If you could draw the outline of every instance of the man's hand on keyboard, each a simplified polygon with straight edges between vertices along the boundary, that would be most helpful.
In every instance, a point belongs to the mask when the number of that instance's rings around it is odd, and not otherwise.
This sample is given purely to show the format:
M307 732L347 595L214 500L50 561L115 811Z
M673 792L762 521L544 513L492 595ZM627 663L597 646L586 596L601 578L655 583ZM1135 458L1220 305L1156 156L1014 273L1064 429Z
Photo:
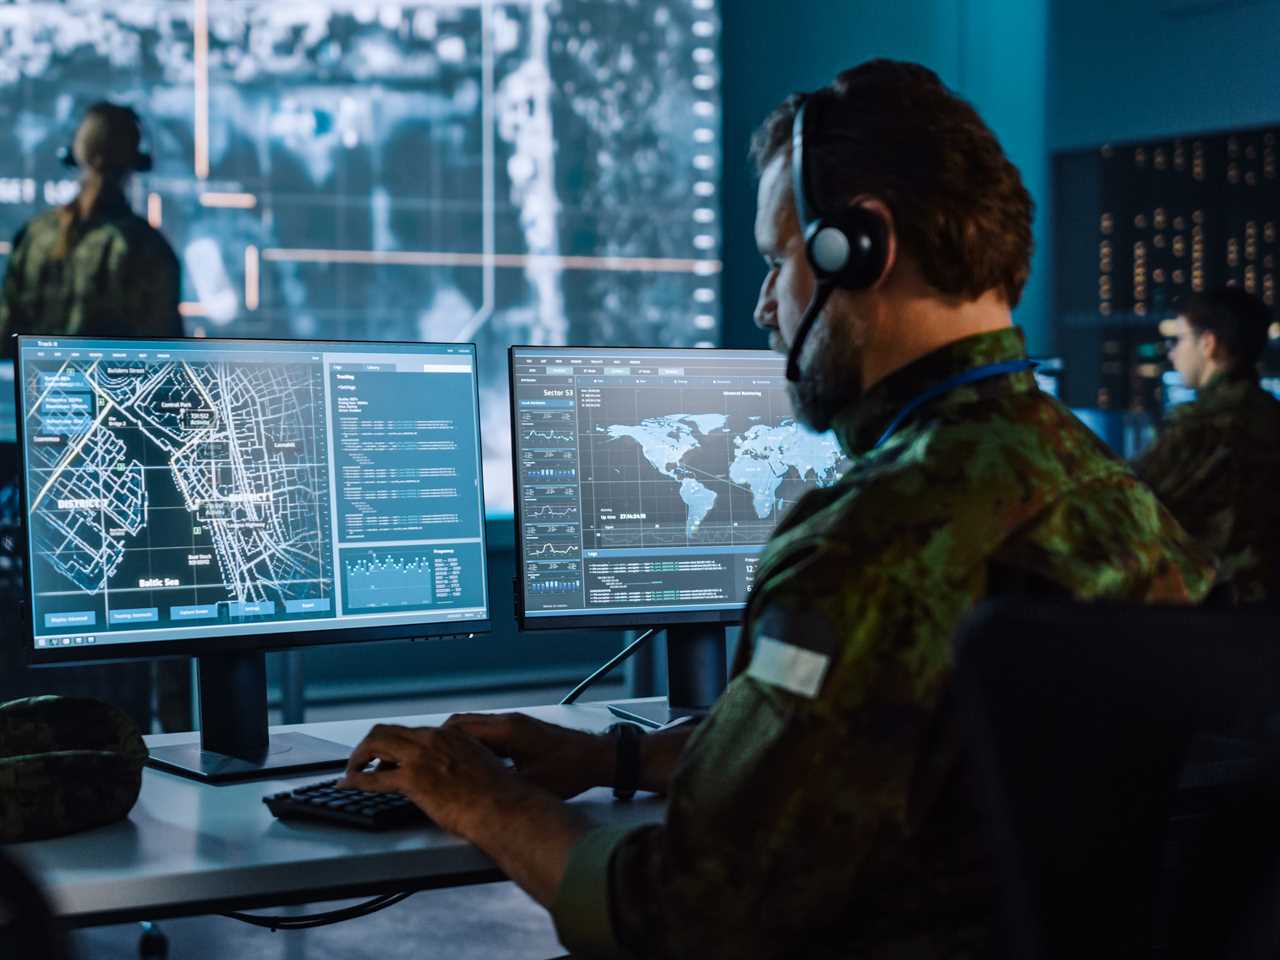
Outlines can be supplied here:
M521 776L563 798L571 798L595 786L611 786L617 746L611 737L558 726L518 713L498 714L455 714L446 721L445 728L463 732L478 740L500 756L510 758Z
M339 788L402 793L443 829L470 841L490 856L504 873L545 906L551 903L563 879L570 852L590 826L590 821L548 791L512 771L495 753L458 724L441 728L376 725L354 750ZM376 759L379 767L367 772L365 768Z
M418 806L441 828L470 839L478 801L491 796L517 793L527 788L490 749L462 730L430 727L413 728L378 723L353 751L339 788L402 793ZM370 770L364 769L376 760L379 766Z

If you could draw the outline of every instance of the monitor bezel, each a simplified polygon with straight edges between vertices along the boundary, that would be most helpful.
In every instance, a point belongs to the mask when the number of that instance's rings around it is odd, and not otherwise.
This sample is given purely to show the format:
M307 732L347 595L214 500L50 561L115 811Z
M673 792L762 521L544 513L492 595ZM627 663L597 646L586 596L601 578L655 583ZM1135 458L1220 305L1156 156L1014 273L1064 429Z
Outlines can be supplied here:
M692 608L687 611L669 611L646 614L640 609L618 613L581 613L530 615L526 612L526 581L523 542L523 520L518 459L518 435L516 401L515 366L517 351L534 350L551 352L596 351L627 353L643 352L666 353L715 352L727 351L746 354L780 355L766 348L711 348L646 346L621 347L577 344L554 345L512 344L508 349L509 401L512 454L514 537L516 572L514 591L516 621L520 631L531 631L587 628L606 629L642 629L690 624L740 625L744 620L747 602L729 609L711 610Z
M285 650L303 647L391 640L439 639L488 633L492 631L492 584L488 568L488 541L483 505L483 456L479 446L483 439L483 423L480 418L478 352L476 342L325 340L290 340L279 338L206 338L15 335L15 415L17 423L18 481L21 501L20 530L24 582L21 598L21 635L29 650L31 667L52 667L85 663L109 663L173 657L193 657L260 650ZM110 643L99 646L36 647L35 641L30 530L28 525L27 452L22 405L23 384L22 351L24 343L42 340L76 343L107 342L132 344L189 342L234 345L306 344L322 351L326 347L372 346L381 351L403 348L440 347L469 348L472 364L472 401L477 420L477 466L482 513L480 526L486 615L482 618L366 627L320 629L227 636L201 636L163 640L142 640Z

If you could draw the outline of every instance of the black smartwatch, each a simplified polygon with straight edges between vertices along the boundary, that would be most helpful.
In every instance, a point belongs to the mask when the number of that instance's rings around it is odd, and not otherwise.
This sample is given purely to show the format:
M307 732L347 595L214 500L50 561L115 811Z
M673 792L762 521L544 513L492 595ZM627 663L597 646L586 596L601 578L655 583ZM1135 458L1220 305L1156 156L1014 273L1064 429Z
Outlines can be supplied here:
M613 783L613 794L616 799L629 800L633 797L639 784L640 772L640 738L645 734L639 725L627 722L622 722L611 725L607 732L615 736L616 756Z

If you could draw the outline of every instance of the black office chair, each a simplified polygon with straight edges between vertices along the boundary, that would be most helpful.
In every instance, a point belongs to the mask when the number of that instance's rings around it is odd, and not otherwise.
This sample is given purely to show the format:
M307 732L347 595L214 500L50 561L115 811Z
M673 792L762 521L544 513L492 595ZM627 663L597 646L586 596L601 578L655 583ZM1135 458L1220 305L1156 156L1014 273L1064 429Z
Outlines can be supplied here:
M0 849L0 958L40 958L50 960L69 960L70 954L65 934L51 912L48 902L38 885L17 862Z
M1177 608L1036 605L1023 601L1002 601L983 608L964 624L956 637L957 693L970 739L974 776L997 873L1001 955L1027 960L1089 956L1254 958L1276 956L1280 937L1280 670L1280 616Z

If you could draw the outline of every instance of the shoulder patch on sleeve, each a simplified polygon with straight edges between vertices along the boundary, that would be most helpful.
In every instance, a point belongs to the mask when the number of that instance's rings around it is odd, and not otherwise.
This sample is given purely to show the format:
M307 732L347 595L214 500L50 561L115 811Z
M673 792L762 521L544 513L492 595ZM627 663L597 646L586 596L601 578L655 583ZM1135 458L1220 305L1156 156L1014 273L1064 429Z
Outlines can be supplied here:
M814 699L819 695L837 648L837 633L825 616L814 610L799 610L788 605L774 604L761 614L753 630L752 658L746 672L753 679L808 699Z

